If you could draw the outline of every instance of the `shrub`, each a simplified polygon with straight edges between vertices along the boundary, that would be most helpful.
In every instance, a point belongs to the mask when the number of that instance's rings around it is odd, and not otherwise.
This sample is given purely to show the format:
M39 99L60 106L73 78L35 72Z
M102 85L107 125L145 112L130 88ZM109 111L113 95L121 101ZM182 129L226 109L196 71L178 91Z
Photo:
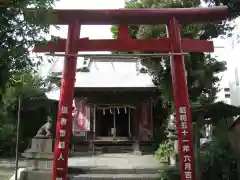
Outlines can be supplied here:
M168 162L170 157L172 154L174 150L173 142L171 140L167 140L163 142L164 143L159 144L159 146L156 152L155 153L156 159L162 162Z

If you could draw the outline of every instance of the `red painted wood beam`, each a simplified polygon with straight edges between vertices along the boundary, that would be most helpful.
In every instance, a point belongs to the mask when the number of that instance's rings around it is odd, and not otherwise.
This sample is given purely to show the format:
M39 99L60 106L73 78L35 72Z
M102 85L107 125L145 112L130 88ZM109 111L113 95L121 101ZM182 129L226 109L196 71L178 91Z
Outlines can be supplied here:
M214 7L212 8L181 8L147 9L117 9L111 10L107 9L103 10L67 10L63 9L53 10L46 10L46 13L52 13L53 17L49 16L49 19L45 23L49 24L53 24L66 25L77 20L83 25L99 25L122 24L167 24L168 20L172 17L176 17L176 18L180 24L185 23L206 23L216 21L220 21L227 18L228 12L228 7ZM29 17L41 17L44 11L38 11L35 9L29 9L25 10L25 14ZM35 21L30 23L37 23Z
M78 40L78 51L150 51L169 52L171 51L170 42L171 41L167 38L163 38L154 40L134 40L130 39L126 40L90 40L86 38L83 38ZM214 48L213 43L212 41L199 40L193 39L182 39L182 47L184 52L214 52ZM65 48L66 40L60 40L56 42L50 42L41 46L36 46L33 50L33 52L39 53L48 52L65 52Z

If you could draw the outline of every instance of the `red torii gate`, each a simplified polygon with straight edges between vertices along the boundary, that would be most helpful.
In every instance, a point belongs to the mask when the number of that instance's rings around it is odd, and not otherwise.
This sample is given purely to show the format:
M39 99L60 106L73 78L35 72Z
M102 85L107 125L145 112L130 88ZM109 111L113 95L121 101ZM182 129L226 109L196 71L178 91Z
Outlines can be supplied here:
M228 12L228 7L222 7L220 8L198 8L164 9L129 9L107 10L56 10L52 12L57 18L49 24L68 25L68 36L66 40L60 40L56 42L49 42L47 45L34 47L34 52L65 52L64 68L62 77L60 98L56 128L56 137L54 155L53 175L52 180L66 180L68 155L69 153L69 142L71 127L72 111L72 107L77 58L78 51L147 51L170 52L172 77L176 114L178 137L178 145L180 160L181 180L196 180L196 173L194 165L194 159L191 120L188 92L186 81L183 52L214 52L213 42L209 41L186 39L181 39L180 34L179 25L189 23L200 23L224 20L227 16ZM168 31L168 38L164 38L152 40L134 40L129 37L128 28L129 24L166 24ZM87 38L80 39L80 29L81 25L108 25L115 24L119 25L119 35L117 40L90 40Z

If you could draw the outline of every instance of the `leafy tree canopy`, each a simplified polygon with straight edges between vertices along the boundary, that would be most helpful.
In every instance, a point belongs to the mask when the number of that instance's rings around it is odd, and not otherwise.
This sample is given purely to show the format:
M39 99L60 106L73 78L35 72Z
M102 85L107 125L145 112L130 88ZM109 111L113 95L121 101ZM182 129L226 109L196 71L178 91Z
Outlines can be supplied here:
M236 17L239 16L240 12L240 1L238 0L204 0L205 3L209 6L228 6L229 8L230 13L229 16L231 19Z
M48 33L49 33L49 26L44 23L49 18L49 14L46 13L42 14L41 19L35 19L34 16L26 16L27 12L26 8L35 8L36 11L41 11L47 9L49 10L45 12L50 12L49 9L53 7L54 0L8 0L0 2L0 37L1 41L0 56L0 145L0 155L14 152L15 142L15 138L18 103L17 100L21 94L22 105L26 104L32 98L45 98L45 92L47 87L45 81L40 77L36 71L41 62L41 58L33 56L30 52L30 49L39 41L45 41ZM41 108L37 110L33 108L35 113L24 117L24 125L21 129L21 134L29 134L29 127L35 127L42 123L43 119L42 115L34 116L39 112ZM32 121L27 121L28 117ZM33 21L33 19L35 23L28 23ZM23 111L21 111L21 116L23 115Z
M5 89L10 77L14 74L23 71L28 70L32 70L35 66L40 64L40 59L34 59L34 60L30 57L29 48L33 47L36 41L42 40L41 41L45 40L46 35L49 31L49 26L43 24L43 23L39 25L35 24L31 24L27 22L27 16L24 17L23 15L28 7L32 7L38 9L51 9L54 2L54 0L12 0L8 1L0 1L0 22L1 26L0 33L1 44L0 53L0 102ZM46 13L44 17L48 17Z
M211 103L215 100L218 90L218 84L220 80L219 73L224 71L226 68L225 62L219 62L213 57L209 54L199 53L190 53L190 56L185 56L185 63L187 74L187 79L189 91L190 99L191 103L198 103L202 104ZM165 105L168 104L172 104L172 88L170 67L170 63L169 58L148 58L142 62L147 66L154 77L154 81L161 90L163 96L161 98ZM217 37L220 35L231 35L231 31L232 27L230 25L226 20L217 24L211 23L213 24L183 24L181 30L181 36L187 38L196 38L204 40ZM201 4L200 0L127 0L125 4L125 8L182 8L199 7ZM154 25L156 26L148 25L130 25L130 34L133 39L148 39L166 37L166 32L165 25ZM112 26L112 30L114 38L117 38L117 26Z
M32 99L46 99L45 93L46 87L45 82L38 74L31 71L24 71L26 72L15 73L11 76L6 86L4 94L2 96L2 102L0 106L0 155L10 155L14 152L15 142L15 137L16 129L17 119L18 101L21 96L21 119L24 119L24 121L21 121L20 136L21 134L21 141L26 141L29 137L23 137L22 134L27 134L33 136L31 133L33 128L42 124L44 120L42 116L35 116L41 109L38 105L33 103ZM31 108L34 113L29 113L27 109ZM30 130L29 127L33 127ZM27 113L25 116L22 115ZM30 103L31 107L29 107ZM26 148L26 146L23 147Z

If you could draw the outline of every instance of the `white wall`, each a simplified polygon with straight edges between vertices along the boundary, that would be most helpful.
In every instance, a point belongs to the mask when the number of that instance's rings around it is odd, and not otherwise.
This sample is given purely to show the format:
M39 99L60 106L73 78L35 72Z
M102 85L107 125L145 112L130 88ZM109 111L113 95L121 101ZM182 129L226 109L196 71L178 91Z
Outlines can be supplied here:
M240 106L240 88L239 84L240 70L240 18L237 18L235 21L236 26L233 31L233 36L229 38L220 41L223 41L221 42L224 46L224 48L214 54L217 54L220 58L218 59L222 60L222 59L227 62L227 71L221 74L222 78L222 80L220 83L220 88L222 88L222 90L218 93L218 97L217 101L223 101L230 104L237 106ZM225 98L225 95L224 88L230 88L230 98Z

